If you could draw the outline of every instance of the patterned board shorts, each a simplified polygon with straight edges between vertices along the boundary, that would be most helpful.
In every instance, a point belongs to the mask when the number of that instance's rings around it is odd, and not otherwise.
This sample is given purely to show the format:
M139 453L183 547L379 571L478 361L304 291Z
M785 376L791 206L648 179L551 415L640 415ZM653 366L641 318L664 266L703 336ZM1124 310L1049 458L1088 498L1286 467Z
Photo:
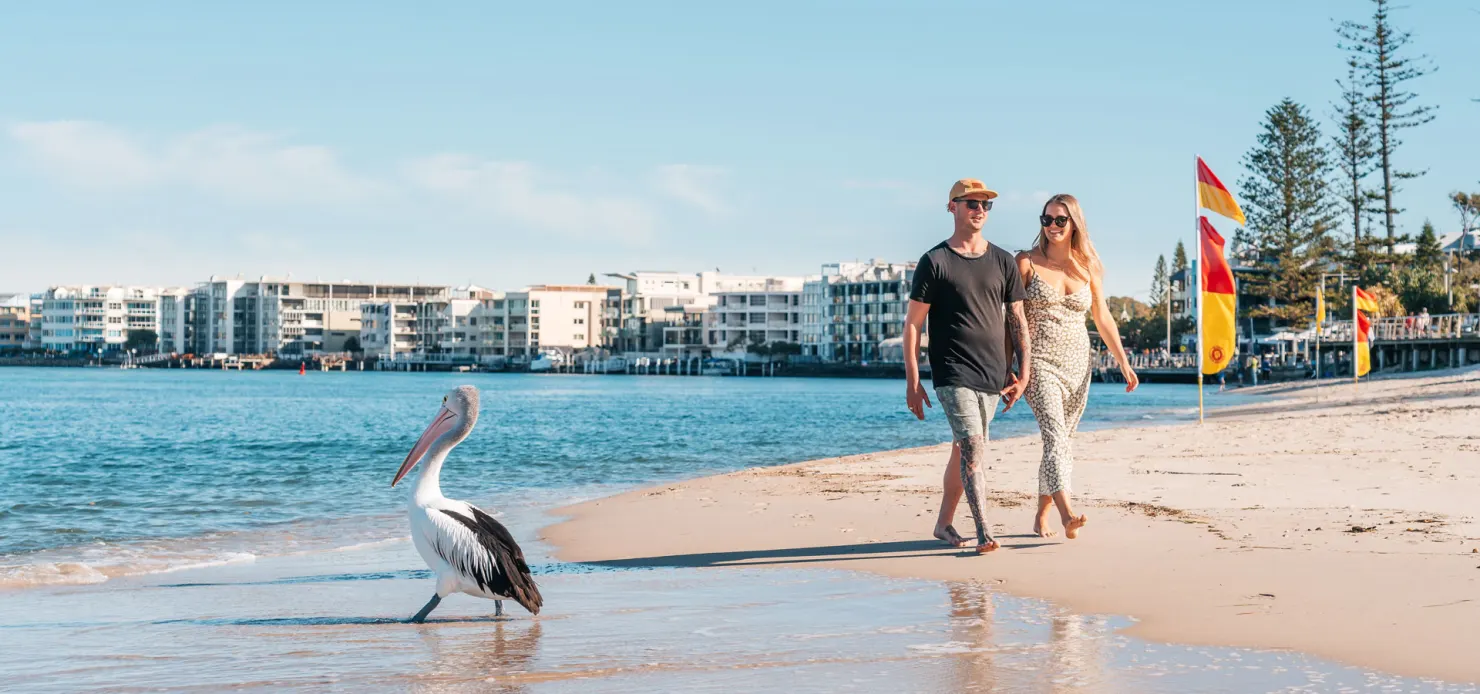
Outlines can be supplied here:
M958 386L942 386L935 389L938 400L941 404L952 430L954 440L958 442L974 436L979 436L985 440L989 440L989 427L1000 399L1000 394L974 390L970 388Z

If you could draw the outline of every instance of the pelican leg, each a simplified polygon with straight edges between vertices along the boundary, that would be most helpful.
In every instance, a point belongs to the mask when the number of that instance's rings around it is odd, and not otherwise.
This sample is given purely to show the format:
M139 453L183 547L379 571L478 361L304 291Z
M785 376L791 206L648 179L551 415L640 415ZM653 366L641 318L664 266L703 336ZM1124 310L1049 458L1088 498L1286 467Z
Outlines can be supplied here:
M496 609L494 617L499 617L503 616L502 600L495 600L495 605Z
M432 597L420 611L409 620L409 622L419 624L424 622L426 617L437 607L441 600L441 596L434 594Z

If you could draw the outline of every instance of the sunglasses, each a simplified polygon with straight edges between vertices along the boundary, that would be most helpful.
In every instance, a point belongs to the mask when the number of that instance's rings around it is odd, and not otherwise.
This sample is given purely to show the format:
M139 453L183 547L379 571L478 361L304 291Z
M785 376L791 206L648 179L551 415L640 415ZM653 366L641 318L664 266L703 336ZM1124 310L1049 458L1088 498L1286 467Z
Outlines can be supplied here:
M957 198L952 202L964 203L968 209L973 210L981 209L986 210L991 210L994 202L990 199L984 200Z
M1040 216L1040 220L1041 226L1045 227L1056 226L1060 228L1064 228L1069 223L1070 219L1068 216L1050 216L1045 214Z

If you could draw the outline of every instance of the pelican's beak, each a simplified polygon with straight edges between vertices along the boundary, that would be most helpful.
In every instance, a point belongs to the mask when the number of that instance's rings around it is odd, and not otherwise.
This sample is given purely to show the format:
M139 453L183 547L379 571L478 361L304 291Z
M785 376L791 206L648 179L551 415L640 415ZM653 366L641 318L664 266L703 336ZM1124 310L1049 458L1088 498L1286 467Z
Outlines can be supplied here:
M432 443L440 436L453 428L458 415L443 406L437 416L418 439L393 479L391 486L395 486L420 460Z

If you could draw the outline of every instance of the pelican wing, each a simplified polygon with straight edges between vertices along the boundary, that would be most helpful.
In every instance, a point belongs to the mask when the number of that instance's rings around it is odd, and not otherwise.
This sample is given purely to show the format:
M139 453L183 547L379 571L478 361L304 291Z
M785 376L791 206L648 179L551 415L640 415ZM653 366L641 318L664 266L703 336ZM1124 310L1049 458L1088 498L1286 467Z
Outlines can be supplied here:
M468 513L442 508L436 510L457 523L438 523L447 542L434 542L434 548L439 556L491 594L507 596L522 605L532 614L538 614L542 604L542 598L532 577L522 551L506 528L482 510L465 503Z

